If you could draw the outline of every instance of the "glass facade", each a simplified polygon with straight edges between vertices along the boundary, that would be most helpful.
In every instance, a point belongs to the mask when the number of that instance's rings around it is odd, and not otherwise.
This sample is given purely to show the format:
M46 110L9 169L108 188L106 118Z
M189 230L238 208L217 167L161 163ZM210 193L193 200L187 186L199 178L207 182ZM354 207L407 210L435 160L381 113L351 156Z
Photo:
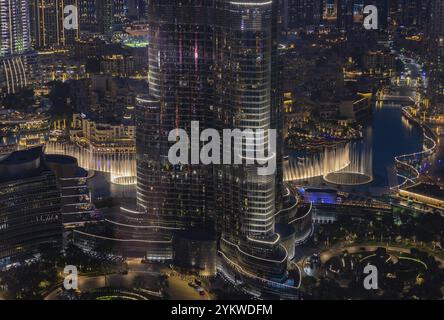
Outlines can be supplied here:
M270 143L278 144L279 138L272 142L268 129L276 129L279 122L277 77L276 32L276 9L271 1L217 1L216 54L215 72L216 107L220 115L220 129L265 130L264 138L253 141L244 138L242 150L243 157L253 148L267 148ZM281 173L281 168L269 175L258 175L259 164L247 164L245 160L242 165L221 166L217 175L219 179L217 196L218 212L221 233L220 256L226 266L231 266L244 275L255 275L259 279L281 282L286 278L287 258L288 254L280 242L280 237L275 231L275 216L281 201L277 201L277 195L281 193L281 183L277 180ZM271 158L281 158L278 153L266 155Z
M210 127L212 103L212 72L213 50L211 18L212 13L209 1L192 1L168 2L160 1L149 1L148 8L150 25L149 76L150 96L138 99L136 122L137 128L137 167L138 177L137 196L139 209L151 217L152 224L159 227L158 236L172 235L174 231L196 228L204 229L213 227L211 222L213 209L211 196L212 166L182 164L173 166L168 159L168 154L173 142L168 141L169 132L181 128L191 135L191 123L197 120L202 128Z
M137 110L137 162L138 178L137 193L139 210L147 215L151 224L159 228L153 232L160 237L175 234L180 230L215 229L219 240L218 249L219 271L229 273L233 271L241 276L277 285L286 280L288 253L275 230L276 213L282 208L282 193L281 114L280 69L277 52L277 1L213 1L195 0L171 1L153 0L148 7L150 26L149 69L150 96L139 98ZM182 129L191 136L191 123L198 120L201 130L214 127L222 136L224 130L265 130L263 137L243 138L240 156L243 164L205 165L171 165L167 155L173 143L168 141L169 131ZM259 175L262 164L250 164L246 157L258 149L268 150L271 143L275 144L277 152L263 156L277 162L277 170L267 175ZM229 150L221 146L221 154L228 151L236 154L234 146ZM269 129L276 129L276 136L270 133Z
M173 238L181 230L217 230L219 270L223 272L229 269L244 277L277 284L286 280L288 253L275 229L276 214L282 209L282 192L281 115L280 69L277 52L277 7L274 1L210 1L196 0L169 2L159 0L149 2L150 39L149 56L149 96L138 98L137 117L137 169L138 173L137 194L139 210L144 213L160 240L169 235ZM214 127L222 137L224 130L263 130L264 136L252 138L243 137L241 151L237 156L235 146L221 146L221 154L228 151L235 154L233 164L240 157L242 164L207 165L195 164L172 165L167 157L173 143L168 141L170 131L181 129L192 137L192 121L198 121L201 130ZM255 161L251 165L248 156L260 149L269 150L270 143L276 145L276 151L262 156L278 163L276 170L267 175L258 174L264 166ZM193 163L190 155L189 163Z
M0 41L0 58L3 57L26 53L30 48L31 40L30 42L29 16L28 1L24 0L2 0L0 3L0 30L1 34Z
M30 15L30 23L34 49L49 49L74 45L75 40L79 38L79 28L75 29L66 29L64 26L64 20L68 15L64 13L65 8L70 5L73 5L79 8L79 0L31 0L29 5L31 10Z
M29 5L27 0L0 0L0 85L3 93L14 93L30 84L32 77L32 66L34 57L30 54L31 50L31 39L29 19Z
M30 151L23 151L14 153L0 162L0 266L10 263L19 257L28 257L38 252L39 246L43 244L52 244L61 247L62 241L61 194L56 177L43 163L41 151L37 148Z

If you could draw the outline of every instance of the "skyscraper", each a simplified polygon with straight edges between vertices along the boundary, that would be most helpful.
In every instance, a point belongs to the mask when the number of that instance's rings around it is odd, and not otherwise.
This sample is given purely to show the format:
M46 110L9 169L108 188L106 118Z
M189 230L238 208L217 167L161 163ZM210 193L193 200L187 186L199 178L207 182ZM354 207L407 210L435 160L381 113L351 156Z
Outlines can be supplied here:
M128 0L128 17L132 18L133 19L141 19L146 18L147 9L146 7L147 1L145 0Z
M99 5L100 0L79 0L79 27L81 32L100 32L99 21L99 13L98 9L100 8L100 3Z
M282 283L287 280L287 264L288 254L275 230L275 217L282 208L283 191L281 141L281 111L280 70L278 60L278 1L248 0L240 2L224 0L210 1L174 1L152 0L148 8L150 25L149 70L150 96L139 98L137 110L137 199L139 209L149 222L154 240L163 241L184 235L184 231L192 231L193 235L212 232L218 236L218 270L229 278L242 278L256 288L295 289ZM233 146L221 146L220 153L229 152L242 159L242 164L202 164L189 154L187 163L172 165L167 157L174 142L168 141L169 132L184 132L192 137L197 121L201 130L214 127L222 136L224 130L264 130L264 136L253 138L243 136L240 151ZM276 161L277 169L262 176L259 171L265 167L257 161L252 164L247 157L258 148L268 149L272 144L277 150L263 155L260 160ZM174 255L174 250L165 247L164 259Z
M323 1L321 0L288 0L288 24L290 29L293 28L304 27L320 23L322 15Z
M224 165L216 169L218 182L216 186L217 212L220 231L219 270L228 276L233 275L253 284L259 284L262 290L278 286L287 279L287 265L288 251L280 244L280 237L275 230L275 217L281 207L282 195L282 188L280 142L279 117L280 112L279 69L276 50L277 46L277 3L263 0L238 2L228 1L219 1L216 6L219 11L216 28L215 81L215 106L219 113L219 126L224 129L256 130L260 129L267 130L264 136L255 140L256 148L264 146L266 150L272 144L276 144L276 151L265 156L277 160L277 170L262 176L258 170L262 165L245 162L250 150L255 147L251 139L244 137L240 155L244 161L241 165ZM277 130L275 138L270 130Z
M29 25L29 13L28 2L25 0L2 0L0 3L0 69L1 67L0 80L3 93L14 93L20 89L26 87L30 83L32 76L32 60L29 55L31 51L31 45Z
M355 3L359 2L358 1L352 0L338 0L337 3L337 27L340 29L346 30L350 30L353 28L354 24L354 15Z
M440 0L433 0L431 6L430 26L427 30L429 42L428 49L429 47L429 62L430 76L429 95L434 106L440 106L440 109L444 108L444 1Z
M64 21L67 14L65 14L65 9L69 4L79 8L79 0L30 0L31 15L31 28L32 42L35 49L50 49L74 46L75 41L79 36L79 28L67 29L64 25Z
M109 40L115 32L121 30L123 26L123 23L126 17L127 11L126 0L102 0L97 2L97 8L99 19L99 24L102 30L101 31Z
M323 20L327 23L332 23L337 20L337 16L338 2L339 0L323 0Z
M397 2L399 14L399 21L401 25L412 28L413 27L423 27L426 22L427 18L427 12L429 8L430 0L398 0ZM380 4L383 4L382 0Z
M1 57L22 54L29 50L30 46L29 27L29 13L26 0L18 0L8 1L4 0L0 2L0 16L1 38L0 55Z
M180 128L191 134L191 121L198 121L202 128L209 127L210 114L213 103L212 87L213 37L213 9L208 5L211 1L190 1L186 2L155 0L149 2L150 39L149 54L149 74L150 98L139 99L137 118L137 166L138 174L137 197L139 209L151 217L150 221L158 230L154 230L162 239L171 237L174 231L196 228L212 228L211 219L211 190L212 170L211 166L184 164L172 166L168 159L169 148L174 144L168 141L169 132Z

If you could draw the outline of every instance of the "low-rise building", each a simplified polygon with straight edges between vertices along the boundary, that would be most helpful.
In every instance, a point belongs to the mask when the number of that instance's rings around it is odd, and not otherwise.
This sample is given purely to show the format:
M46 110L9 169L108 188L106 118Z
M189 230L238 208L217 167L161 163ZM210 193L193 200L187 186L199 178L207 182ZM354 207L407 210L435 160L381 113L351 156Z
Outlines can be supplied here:
M399 195L403 198L407 199L411 201L430 206L444 209L444 189L437 185L421 183L422 184L415 185L411 187L399 190Z
M98 152L109 153L135 153L135 125L99 123L88 118L82 114L74 114L70 132L70 137L71 141L81 145L90 146L88 147Z
M395 56L392 52L378 51L370 51L364 55L363 62L364 68L369 74L377 76L392 76L395 69Z

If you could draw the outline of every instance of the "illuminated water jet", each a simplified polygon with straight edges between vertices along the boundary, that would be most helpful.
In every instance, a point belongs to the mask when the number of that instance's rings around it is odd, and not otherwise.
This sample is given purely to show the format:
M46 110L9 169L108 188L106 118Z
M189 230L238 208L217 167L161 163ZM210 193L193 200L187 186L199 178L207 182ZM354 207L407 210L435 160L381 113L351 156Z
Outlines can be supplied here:
M135 154L129 153L101 153L95 152L74 144L70 143L48 142L45 148L45 153L50 154L57 154L68 155L76 158L79 162L79 166L89 171L95 171L107 173L111 174L111 182L120 185L132 185L136 184L136 167Z
M323 179L327 182L332 184L354 186L352 185L363 185L371 183L373 180L373 161L372 150L364 146L360 143L355 143L351 145L350 160L350 164L346 168L324 175Z
M323 152L319 154L310 155L302 158L292 159L285 162L284 167L284 177L285 181L302 181L309 180L313 178L322 177L328 183L340 185L358 185L367 184L373 181L372 151L361 144L363 143L347 143L333 147L325 148Z
M345 168L350 165L350 144L343 144L332 147L324 148L323 152L317 154L313 154L300 158L291 158L284 163L284 177L285 181L291 181L306 180L327 175L327 174L335 172Z

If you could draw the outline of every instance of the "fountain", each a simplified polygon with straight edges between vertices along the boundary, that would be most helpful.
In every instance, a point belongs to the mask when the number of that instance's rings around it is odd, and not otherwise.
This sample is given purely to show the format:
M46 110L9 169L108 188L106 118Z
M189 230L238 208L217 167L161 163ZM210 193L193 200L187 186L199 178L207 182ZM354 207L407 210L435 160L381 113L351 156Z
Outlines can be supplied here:
M341 144L334 147L325 148L322 153L308 156L302 158L292 159L286 162L284 166L284 175L285 181L304 181L319 177L323 177L324 181L332 184L343 185L360 185L367 184L373 181L372 150L364 147L362 143L356 142Z
M350 144L341 144L333 147L324 148L323 152L309 155L299 158L290 157L290 159L284 163L284 177L285 181L291 181L306 180L327 175L327 174L335 172L345 168L350 164Z
M350 164L346 168L324 175L324 180L329 183L339 185L346 185L351 186L368 184L373 181L373 161L372 150L364 145L363 143L352 143L350 146Z
M129 153L100 153L92 151L72 143L47 142L45 149L45 153L50 154L59 154L72 156L78 159L79 166L87 170L108 173L111 175L111 182L118 185L132 185L136 184L136 167L135 154Z

